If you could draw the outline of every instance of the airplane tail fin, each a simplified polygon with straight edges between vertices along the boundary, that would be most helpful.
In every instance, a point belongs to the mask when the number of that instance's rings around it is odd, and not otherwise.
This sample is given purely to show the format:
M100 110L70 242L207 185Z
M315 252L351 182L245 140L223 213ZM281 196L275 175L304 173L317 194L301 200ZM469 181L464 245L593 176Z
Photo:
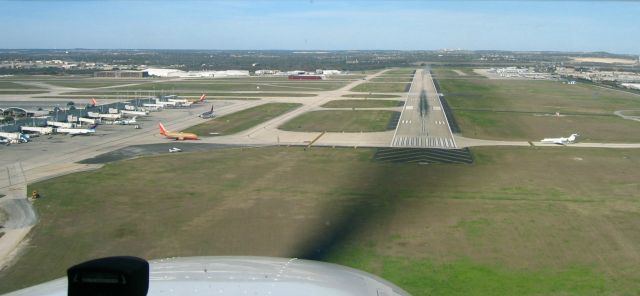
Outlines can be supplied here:
M97 126L97 124L94 124L90 126L89 129L90 130L95 130Z
M213 111L214 107L213 104L212 104L210 112L213 113L214 109Z
M160 133L161 135L165 135L166 137L167 131L163 124L161 123L159 123Z
M91 99L92 105L92 106L96 106L97 104L97 100L96 102L95 98L93 98Z
M199 102L203 102L206 98L206 94L202 94L199 100Z

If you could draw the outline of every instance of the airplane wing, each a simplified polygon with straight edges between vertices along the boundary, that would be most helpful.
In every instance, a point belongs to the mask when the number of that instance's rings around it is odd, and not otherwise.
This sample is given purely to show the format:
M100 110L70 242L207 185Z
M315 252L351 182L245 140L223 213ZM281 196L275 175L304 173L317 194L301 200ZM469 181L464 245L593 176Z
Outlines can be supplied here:
M346 296L364 295L379 296L408 296L408 293L391 283L374 275L354 269L334 264L291 258L249 257L184 257L149 261L145 279L148 290L147 295L224 295L292 295L319 296L331 295ZM67 295L69 280L63 278L7 294L7 296L26 296ZM137 277L127 281L134 290L140 283Z

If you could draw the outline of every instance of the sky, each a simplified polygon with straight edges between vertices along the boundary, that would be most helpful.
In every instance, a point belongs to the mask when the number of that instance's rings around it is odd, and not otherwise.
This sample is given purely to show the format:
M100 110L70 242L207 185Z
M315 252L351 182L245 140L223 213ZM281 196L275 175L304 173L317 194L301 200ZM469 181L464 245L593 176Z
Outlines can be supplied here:
M218 1L14 1L0 0L0 48L85 48L108 49L228 49L254 50L267 49L310 50L423 50L445 49L543 51L605 51L613 53L640 54L640 2L628 1L385 1L290 0Z

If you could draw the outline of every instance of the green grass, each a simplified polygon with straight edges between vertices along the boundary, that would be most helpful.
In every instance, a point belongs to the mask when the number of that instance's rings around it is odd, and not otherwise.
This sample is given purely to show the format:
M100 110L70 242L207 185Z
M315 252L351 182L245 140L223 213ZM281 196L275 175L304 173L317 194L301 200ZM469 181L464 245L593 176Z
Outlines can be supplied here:
M192 82L187 80L179 82L166 82L114 88L114 90L145 91L151 90L178 91L198 91L202 92L211 91L324 91L337 89L346 85L345 81L317 81L313 82L299 81L267 82L268 83L246 82L241 81L235 82L218 82L214 81L208 82Z
M489 147L472 150L476 161L473 165L414 165L372 162L373 149L350 149L269 147L253 149L229 149L142 158L108 164L99 170L68 175L30 185L28 191L38 190L43 197L34 203L41 219L31 232L28 246L13 266L0 271L0 293L63 276L67 267L90 258L127 254L150 259L177 256L244 255L302 257L322 247L326 248L325 260L364 269L394 282L414 295L637 295L640 291L640 233L637 226L640 216L640 150L567 148Z
M263 105L258 106L237 112L217 118L212 119L184 130L184 132L192 132L205 137L210 135L210 133L218 133L221 135L226 135L236 133L252 127L258 124L272 119L301 106L301 104L295 103L268 103Z
M360 84L351 89L351 91L356 92L370 92L389 93L389 92L393 93L406 92L410 83L370 83L367 82Z
M342 97L357 98L400 98L400 96L399 95L379 94L349 94L345 95L342 95Z
M572 266L560 269L534 270L520 270L516 271L505 267L476 263L466 259L460 259L445 263L440 263L427 259L420 259L398 256L383 256L373 251L353 246L331 256L329 261L378 274L384 278L406 289L411 295L479 295L604 295L609 294L614 295L616 291L610 287L615 286L615 280L607 279L601 274L586 266Z
M438 79L441 89L452 108L504 110L547 112L572 112L604 114L611 114L614 110L635 109L640 108L640 96L599 88L587 84L568 85L553 81L531 80L502 80L480 79Z
M394 100L334 100L328 102L321 106L327 108L381 108L398 107L403 105L403 102Z
M26 85L18 83L6 81L0 81L0 90L3 89L10 89L23 90L30 89L28 90L35 89L42 89L41 87L29 85Z
M329 111L316 111L305 113L288 121L279 127L279 129L290 131L309 132L376 132L389 130L389 123L395 113L400 113L393 111L369 110L347 110L343 111L339 110L333 110Z
M623 115L630 116L640 116L640 110L629 110L622 112Z
M38 94L47 93L47 91L40 91L34 90L36 91L30 90L0 90L0 94L10 95L11 94Z
M314 94L291 93L208 93L207 98L226 97L298 97L314 97L318 95ZM136 95L136 92L119 92L74 92L62 93L63 96L59 97L78 97L82 98L84 96L105 96L105 98L122 96L131 97L140 97L141 95L145 95L145 92L141 92ZM203 92L185 92L178 91L174 92L168 92L166 93L176 94L180 96L200 96ZM233 99L231 98L223 98L226 99Z
M447 101L454 111L454 115L460 126L464 136L493 139L539 140L545 137L554 137L569 133L578 132L583 136L580 141L629 142L640 141L640 136L636 136L640 123L623 120L612 113L617 110L640 109L640 97L583 84L569 85L554 81L477 79L470 76L462 78L448 69L439 68L435 73ZM554 114L558 112L564 116L558 117L542 115Z
M499 112L482 111L454 110L457 121L462 128L463 134L470 137L499 140L504 139L536 141L546 137L554 137L567 136L573 133L581 134L579 141L586 142L640 142L640 133L637 132L640 127L640 122L624 119L614 115L570 115L558 117L533 113Z
M384 75L409 75L413 74L416 69L414 68L397 68L399 69L395 69L387 70L387 71L382 74Z
M412 81L414 79L410 76L380 76L369 80L369 81L374 82L403 82L407 83Z
M111 86L115 86L129 84L136 84L140 83L142 85L146 84L150 84L153 80L113 80L109 79L105 80L84 79L80 80L68 80L46 81L47 85L48 84L65 87L76 88L94 88Z

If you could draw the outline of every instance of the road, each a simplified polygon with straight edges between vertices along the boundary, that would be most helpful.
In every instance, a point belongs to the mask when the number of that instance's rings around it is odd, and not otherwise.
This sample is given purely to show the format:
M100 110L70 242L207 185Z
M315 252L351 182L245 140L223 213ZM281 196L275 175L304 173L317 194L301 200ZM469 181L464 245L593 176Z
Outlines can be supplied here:
M418 69L414 75L410 90L397 127L391 142L391 147L420 148L447 148L452 149L457 147L442 105L431 76L428 70Z

